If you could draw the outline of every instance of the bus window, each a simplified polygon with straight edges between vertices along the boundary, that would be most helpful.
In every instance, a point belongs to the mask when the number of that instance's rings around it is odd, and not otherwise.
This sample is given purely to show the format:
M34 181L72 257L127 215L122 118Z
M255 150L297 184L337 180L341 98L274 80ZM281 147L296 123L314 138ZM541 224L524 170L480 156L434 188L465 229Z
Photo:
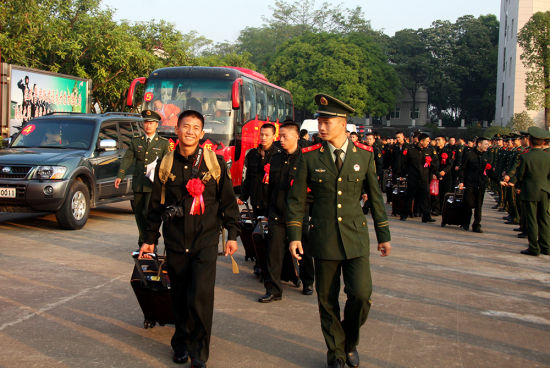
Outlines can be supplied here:
M270 87L266 87L268 105L267 103L267 110L268 116L270 121L273 122L277 121L278 114L276 113L278 112L276 94L275 89Z
M278 118L280 122L284 122L286 119L286 113L284 99L284 94L281 90L276 90L276 96L278 112Z
M266 121L267 117L267 98L264 86L258 83L255 83L256 99L256 108L259 121L260 120Z
M256 95L253 83L245 81L242 88L243 94L243 107L242 105L243 113L243 124L251 120L254 120L256 116Z
M286 113L285 119L293 119L293 113L292 102L290 94L286 94L284 95L285 105L285 115Z

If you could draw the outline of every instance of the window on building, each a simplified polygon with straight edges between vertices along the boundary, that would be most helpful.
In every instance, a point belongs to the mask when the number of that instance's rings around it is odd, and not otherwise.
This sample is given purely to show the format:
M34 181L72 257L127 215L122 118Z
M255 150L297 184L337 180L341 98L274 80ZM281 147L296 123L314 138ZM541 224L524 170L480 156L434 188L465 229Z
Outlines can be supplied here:
M510 57L509 62L509 76L513 75L512 74L512 57Z
M506 70L506 48L504 48L503 61L503 72L507 71Z
M390 113L390 118L399 119L400 117L400 108L399 106L395 106L395 110Z
M414 111L414 114L412 110L410 113L410 119L418 119L419 117L419 109L417 106Z
M503 107L504 103L504 83L502 83L502 87L501 100L501 107Z

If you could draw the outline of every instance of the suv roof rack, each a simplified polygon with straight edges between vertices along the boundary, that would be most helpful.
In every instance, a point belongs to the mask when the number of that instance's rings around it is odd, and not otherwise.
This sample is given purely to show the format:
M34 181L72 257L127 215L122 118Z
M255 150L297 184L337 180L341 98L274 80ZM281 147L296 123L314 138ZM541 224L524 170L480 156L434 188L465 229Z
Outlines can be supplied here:
M141 117L141 114L126 112L106 112L101 115L105 116L116 115L120 115L134 117Z
M46 116L50 115L63 114L84 114L81 112L70 112L66 111L68 112L62 111L52 111L54 112L50 112L46 114Z

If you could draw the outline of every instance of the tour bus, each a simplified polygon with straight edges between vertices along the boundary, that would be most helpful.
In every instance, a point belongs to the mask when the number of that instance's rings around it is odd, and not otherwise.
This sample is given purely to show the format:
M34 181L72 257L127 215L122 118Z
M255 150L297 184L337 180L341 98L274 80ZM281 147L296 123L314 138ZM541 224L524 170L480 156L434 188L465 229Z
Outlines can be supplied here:
M236 67L203 67L189 66L163 68L153 71L148 78L138 78L132 81L128 92L127 106L134 106L134 94L138 84L145 84L143 99L143 108L157 111L163 117L159 125L159 134L171 139L170 143L173 150L176 143L174 128L177 123L177 114L188 109L197 110L203 114L205 119L205 137L201 142L201 147L210 148L223 157L230 167L234 187L241 187L244 160L247 150L258 146L260 126L268 122L273 123L278 131L279 124L288 119L294 119L294 109L290 92L269 82L263 74L248 69Z

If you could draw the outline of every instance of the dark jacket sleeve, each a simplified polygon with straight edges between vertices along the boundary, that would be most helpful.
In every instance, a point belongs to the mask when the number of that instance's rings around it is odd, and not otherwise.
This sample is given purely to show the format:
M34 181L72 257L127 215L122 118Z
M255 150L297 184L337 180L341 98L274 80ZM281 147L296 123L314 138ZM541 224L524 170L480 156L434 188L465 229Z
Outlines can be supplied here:
M134 151L135 149L134 140L132 140L122 159L121 160L120 167L117 176L117 178L122 179L126 176L126 171L131 167L134 162Z
M250 191L251 179L249 173L249 166L250 162L249 161L252 150L251 150L246 153L243 167L243 171L245 171L245 174L242 179L241 188L241 192L239 198L242 201L247 201L250 196Z
M219 209L223 225L228 231L228 240L236 240L238 235L240 234L239 215L239 210L236 202L233 188L233 184L228 171L227 166L224 160L218 157L218 159L221 169L221 174L218 187L220 204Z
M371 154L369 162L363 189L368 196L371 206L371 213L374 223L374 227L378 243L389 242L391 239L389 228L389 224L384 203L376 175L375 167L375 163L373 158L374 154Z

